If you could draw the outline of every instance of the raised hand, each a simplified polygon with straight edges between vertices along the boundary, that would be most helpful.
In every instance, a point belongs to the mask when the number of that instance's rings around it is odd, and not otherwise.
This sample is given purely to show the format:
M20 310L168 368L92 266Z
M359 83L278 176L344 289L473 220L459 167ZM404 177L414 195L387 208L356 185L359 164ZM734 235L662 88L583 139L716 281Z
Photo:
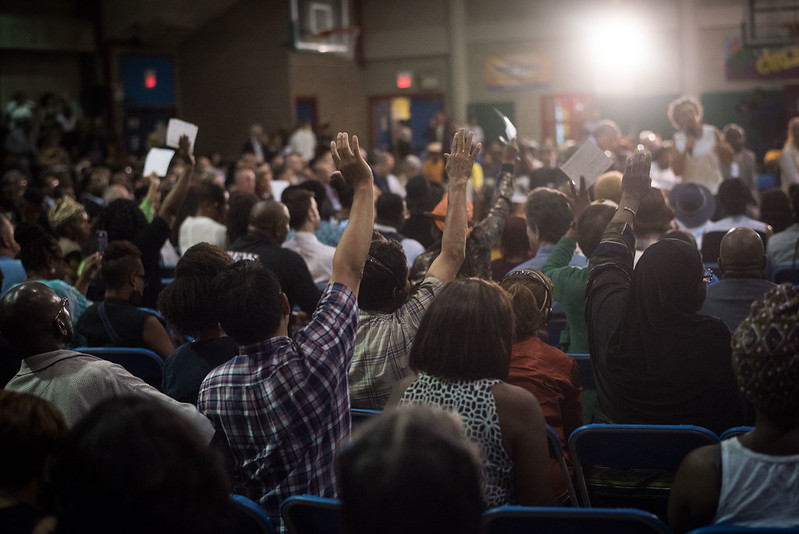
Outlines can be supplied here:
M570 181L570 193L569 197L571 204L572 211L575 221L577 221L582 213L590 204L590 199L588 194L588 190L585 184L585 177L580 175L580 185L579 190L576 189L574 182Z
M628 158L622 181L622 196L634 199L639 202L649 193L651 185L650 173L651 161L651 155L646 149L636 149L632 157Z
M355 188L362 186L367 186L371 187L373 182L373 177L371 169L361 155L358 138L354 134L352 137L352 146L350 146L348 133L343 132L339 132L335 140L331 142L330 149L336 167L346 182Z
M472 132L466 133L464 129L460 129L454 135L450 153L444 155L446 162L446 171L450 181L467 181L471 175L474 162L476 157L482 148L480 143L473 147L472 142L473 136Z
M179 140L178 155L187 163L192 166L196 165L195 164L195 159L193 154L191 150L191 144L189 139L187 135L182 135Z

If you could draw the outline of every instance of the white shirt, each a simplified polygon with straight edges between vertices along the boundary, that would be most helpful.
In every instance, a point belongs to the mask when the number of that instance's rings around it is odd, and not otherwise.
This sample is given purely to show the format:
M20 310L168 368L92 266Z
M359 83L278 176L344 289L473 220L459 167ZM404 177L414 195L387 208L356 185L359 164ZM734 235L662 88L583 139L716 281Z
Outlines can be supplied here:
M215 431L211 422L191 404L181 403L165 395L131 374L121 366L93 356L68 350L58 350L28 357L23 360L19 372L7 383L6 390L28 393L52 402L63 414L68 426L72 426L89 412L94 406L107 399L123 395L149 398L180 414L195 427L209 443Z
M312 131L302 128L295 131L289 138L288 143L292 150L302 155L307 162L314 158L317 144L316 138Z
M681 177L683 183L697 183L705 186L715 195L723 178L719 159L715 152L717 142L715 129L708 125L702 125L702 138L695 142L691 154L686 156L683 170ZM674 134L674 144L679 153L685 153L687 142L687 137L685 133L679 131Z
M725 232L736 227L746 227L765 234L767 231L767 224L763 222L755 220L743 215L726 217L715 222L708 222L704 229L704 233L717 232Z
M741 445L738 436L721 442L721 465L722 477L718 508L713 523L718 524L752 527L795 527L799 522L799 455L775 456L754 452Z
M297 231L292 238L283 243L283 247L294 251L301 255L305 261L315 284L328 283L332 272L333 257L335 253L335 247L323 244L316 237L313 233L307 232Z
M190 217L185 219L181 225L179 231L179 248L182 255L189 248L194 245L202 242L206 242L220 247L224 249L227 243L227 230L225 226L207 217Z

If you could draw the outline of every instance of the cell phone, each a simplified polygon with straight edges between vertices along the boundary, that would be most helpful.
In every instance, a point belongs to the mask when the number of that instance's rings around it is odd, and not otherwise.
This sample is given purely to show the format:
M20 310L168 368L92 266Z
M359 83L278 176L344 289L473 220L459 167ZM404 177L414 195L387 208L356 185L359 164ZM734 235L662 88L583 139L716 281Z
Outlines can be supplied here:
M96 237L97 251L103 254L108 245L108 235L106 231L102 230L96 230Z

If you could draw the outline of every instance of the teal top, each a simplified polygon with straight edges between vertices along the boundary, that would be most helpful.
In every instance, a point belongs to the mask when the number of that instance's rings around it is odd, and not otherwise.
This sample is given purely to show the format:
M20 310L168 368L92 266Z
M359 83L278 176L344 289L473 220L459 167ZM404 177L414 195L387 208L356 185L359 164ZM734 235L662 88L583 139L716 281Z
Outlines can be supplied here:
M558 302L566 317L567 326L562 332L560 342L564 352L585 354L589 352L588 335L588 330L585 318L585 291L589 276L589 271L587 267L569 266L576 248L576 242L564 236L558 242L547 258L542 270L552 281L554 288L553 300Z

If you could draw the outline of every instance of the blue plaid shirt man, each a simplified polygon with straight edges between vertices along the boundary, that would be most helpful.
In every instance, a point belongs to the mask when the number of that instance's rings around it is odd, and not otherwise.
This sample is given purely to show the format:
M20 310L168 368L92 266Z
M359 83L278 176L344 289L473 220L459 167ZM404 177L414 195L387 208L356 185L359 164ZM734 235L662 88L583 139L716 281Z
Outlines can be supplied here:
M197 406L225 437L236 466L234 491L259 502L282 532L284 528L280 520L279 505L289 496L305 493L326 497L335 497L334 459L338 445L349 441L350 433L350 406L347 382L347 369L353 355L358 319L357 298L346 285L332 283L326 288L310 323L291 338L277 337L239 348L239 355L211 372L202 383Z

